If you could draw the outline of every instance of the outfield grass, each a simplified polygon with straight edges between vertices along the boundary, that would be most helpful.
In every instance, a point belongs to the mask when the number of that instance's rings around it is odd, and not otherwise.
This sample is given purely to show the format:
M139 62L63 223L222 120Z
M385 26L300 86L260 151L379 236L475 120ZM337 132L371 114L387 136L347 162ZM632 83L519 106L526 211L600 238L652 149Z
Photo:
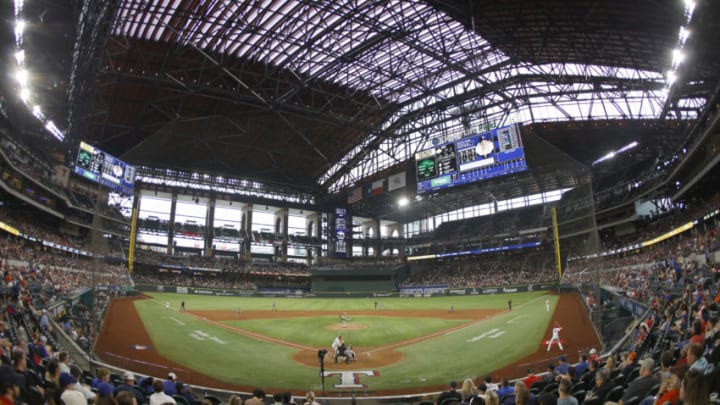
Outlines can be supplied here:
M174 309L184 300L188 310L269 310L274 300L279 310L298 311L327 310L369 310L374 306L374 299L327 299L323 298L291 299L192 296L163 293L152 293L153 300L136 300L136 307L156 349L164 356L188 368L230 383L269 388L303 390L320 388L317 368L299 364L291 359L296 349L255 339L225 329L220 325L177 312L164 311L164 302L169 301ZM473 296L424 298L381 298L386 311L447 309L452 304L457 309L507 309L507 300L513 300L513 310L447 334L399 348L405 357L401 362L377 369L379 376L363 379L369 390L412 388L446 384L451 379L480 376L516 361L536 351L552 314L545 311L543 292ZM438 319L394 318L372 315L367 320L369 329L342 332L348 341L359 346L378 346L457 326L457 321ZM337 317L320 316L270 320L230 321L230 325L305 345L329 347L335 332L322 329L327 322L337 322ZM555 306L558 297L547 296ZM199 341L197 336L217 339ZM392 330L387 335L382 330Z
M541 291L524 293L465 296L449 296L426 298L402 298L398 297L368 298L288 298L238 297L192 295L169 293L144 293L162 303L169 301L173 309L179 309L181 301L185 301L187 310L234 310L238 307L242 310L270 310L274 301L278 310L289 311L338 311L339 315L342 311L363 310L373 310L375 301L384 304L385 310L425 310L434 309L447 310L451 304L457 309L507 309L507 301L512 300L514 308L545 294Z

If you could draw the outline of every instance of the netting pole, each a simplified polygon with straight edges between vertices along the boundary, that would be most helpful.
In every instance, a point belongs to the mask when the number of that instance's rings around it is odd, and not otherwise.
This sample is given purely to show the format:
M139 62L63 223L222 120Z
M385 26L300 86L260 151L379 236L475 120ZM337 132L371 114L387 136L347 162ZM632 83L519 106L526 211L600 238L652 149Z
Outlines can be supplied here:
M557 212L556 207L552 207L552 221L554 241L554 245L556 264L558 275L558 282L561 282L562 276L562 266L560 250L559 234L557 216Z

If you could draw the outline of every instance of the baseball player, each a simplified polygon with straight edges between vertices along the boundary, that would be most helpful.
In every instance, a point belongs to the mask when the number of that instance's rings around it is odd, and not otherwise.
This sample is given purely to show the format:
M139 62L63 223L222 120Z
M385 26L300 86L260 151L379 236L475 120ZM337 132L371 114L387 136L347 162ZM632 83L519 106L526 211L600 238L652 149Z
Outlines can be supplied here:
M547 351L549 351L551 347L553 342L556 342L560 349L560 350L564 350L564 349L560 340L559 335L559 334L562 329L562 328L556 321L552 330L552 336L550 340L548 342Z
M338 348L343 344L343 340L341 335L338 335L333 341L331 346L335 353L333 354L337 355Z
M170 305L169 301L165 301L165 307L166 311L169 311L170 307Z
M550 312L550 300L548 299L545 300L546 312Z
M340 321L341 319L342 328L346 328L347 324L347 319L348 319L346 314L344 313L340 315L339 314Z

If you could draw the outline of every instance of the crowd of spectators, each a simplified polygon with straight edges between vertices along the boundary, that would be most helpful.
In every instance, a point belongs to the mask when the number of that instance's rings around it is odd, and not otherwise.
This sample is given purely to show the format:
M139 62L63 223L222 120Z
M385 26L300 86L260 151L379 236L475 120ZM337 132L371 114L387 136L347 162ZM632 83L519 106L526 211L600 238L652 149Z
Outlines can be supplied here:
M668 232L677 227L701 217L711 211L720 207L720 192L703 201L691 201L681 207L677 207L661 215L649 220L641 220L636 222L637 232L626 236L618 237L611 233L604 233L602 236L602 245L605 250L622 248L635 242L649 240Z
M308 289L310 279L307 275L293 274L285 274L265 271L229 272L189 271L171 271L159 272L154 269L146 271L139 269L133 275L134 282L138 284L167 285L199 288L218 289L255 290L262 288L275 288Z
M416 286L446 285L451 288L467 288L514 285L557 281L558 276L554 266L553 254L549 251L528 252L523 249L517 252L491 253L480 255L466 256L454 259L437 260L431 263L429 267L420 272L413 274L401 284L405 287Z
M44 240L62 245L68 247L79 249L85 249L87 240L83 235L77 236L59 232L57 226L52 225L35 213L17 210L0 210L0 221L1 221L17 229L24 234L31 236L37 239Z
M2 148L2 152L9 160L12 165L16 168L32 178L40 182L44 185L55 190L55 191L63 194L64 190L61 185L53 181L53 170L46 160L33 153L24 146L16 142L4 132L6 131L0 128L0 148Z
M669 288L677 286L679 282L687 278L688 273L692 274L700 267L706 266L713 272L719 271L717 264L706 264L711 260L710 253L720 249L719 226L715 219L700 224L693 229L674 237L650 246L618 254L602 257L571 260L563 277L563 282L612 286L621 290L627 296L642 302L648 301L652 281L662 283ZM668 228L663 228L655 233L640 233L642 238L667 232ZM635 244L648 239L642 239L635 241L627 241ZM703 258L700 262L693 258ZM687 223L688 218L681 219Z

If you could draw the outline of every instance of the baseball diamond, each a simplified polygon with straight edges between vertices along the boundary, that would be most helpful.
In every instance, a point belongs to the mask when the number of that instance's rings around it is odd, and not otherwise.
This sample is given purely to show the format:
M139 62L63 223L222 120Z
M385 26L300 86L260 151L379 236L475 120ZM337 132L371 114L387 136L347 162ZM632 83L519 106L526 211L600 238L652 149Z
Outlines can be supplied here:
M353 345L357 358L355 362L333 364L330 356L326 357L327 370L340 371L370 370L376 374L362 379L363 390L377 394L419 393L441 389L448 375L469 375L479 377L490 374L497 378L521 375L519 365L557 358L557 353L546 353L542 345L550 337L553 321L565 325L563 338L567 340L563 354L571 356L600 344L578 294L547 295L540 293L507 294L516 304L511 312L506 310L503 295L490 296L424 298L385 298L386 310L380 314L369 308L368 299L277 299L277 311L267 310L262 298L243 298L241 319L234 316L239 298L183 296L165 293L153 293L141 297L116 299L112 301L96 346L96 353L107 362L151 374L173 369L183 380L194 384L250 392L255 385L272 389L289 388L297 392L310 389L320 389L318 374L318 349L328 348L335 334L325 326L337 325L337 311L313 309L328 306L330 301L342 307L355 324L363 328L341 330L344 341ZM173 317L185 325L166 318L162 302L169 300L173 309L178 307L181 297L186 301L187 313L174 312ZM156 350L139 352L131 348L138 344L151 346ZM545 299L552 300L554 311L548 314L544 306ZM456 310L450 314L446 311L448 300L454 303ZM330 386L339 381L328 377ZM281 377L276 372L278 368L284 369ZM341 394L343 388L332 389Z

